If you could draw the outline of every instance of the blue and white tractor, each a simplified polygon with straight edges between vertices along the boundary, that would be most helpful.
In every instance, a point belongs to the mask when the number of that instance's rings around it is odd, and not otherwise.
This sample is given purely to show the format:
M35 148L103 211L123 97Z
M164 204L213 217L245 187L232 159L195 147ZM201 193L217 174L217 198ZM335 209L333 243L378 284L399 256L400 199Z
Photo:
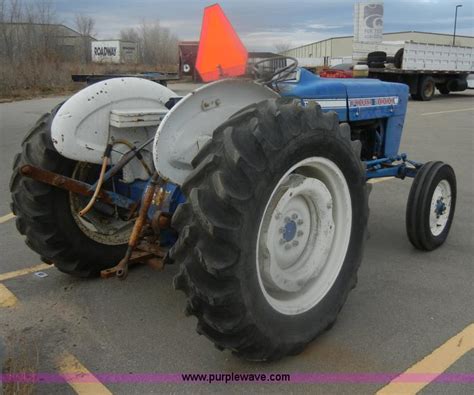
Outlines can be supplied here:
M225 78L205 85L181 98L165 86L137 78L118 78L99 82L82 90L41 118L24 139L21 153L15 157L10 187L17 227L29 247L64 273L82 277L113 273L124 279L130 264L138 261L180 266L173 285L187 294L187 313L198 317L197 332L208 337L219 349L228 349L249 360L272 360L300 352L311 341L333 325L351 289L355 287L367 235L369 180L385 177L414 178L407 205L406 222L409 240L418 249L431 251L445 242L452 224L456 200L456 180L452 167L442 162L416 163L399 151L409 92L406 85L369 79L334 79L318 77L289 60L286 66L272 72L254 64L254 77ZM227 71L220 63L215 68L223 76Z

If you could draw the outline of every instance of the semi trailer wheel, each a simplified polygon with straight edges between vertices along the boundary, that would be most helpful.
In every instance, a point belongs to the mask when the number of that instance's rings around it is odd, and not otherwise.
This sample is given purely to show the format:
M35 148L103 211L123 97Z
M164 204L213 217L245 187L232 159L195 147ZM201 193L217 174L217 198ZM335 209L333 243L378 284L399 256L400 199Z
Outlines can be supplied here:
M175 287L187 294L187 312L198 317L198 333L205 335L220 349L229 349L241 357L252 360L272 360L301 352L304 346L333 324L350 291L355 285L365 243L368 214L368 192L360 156L360 142L351 142L349 125L339 125L337 115L323 113L318 105L302 107L299 100L275 99L252 105L241 111L216 130L211 141L202 149L193 162L195 169L182 186L188 201L179 207L173 218L173 225L180 233L179 240L171 251L171 256L180 266L180 272L175 279Z
M411 95L414 100L423 101L430 101L434 97L435 91L435 83L434 79L430 76L422 76L418 84L418 88L416 93Z
M436 84L436 87L441 94L444 95L449 95L450 91L448 88L446 83L442 84Z
M428 162L421 168L416 176L411 188L407 204L406 221L407 233L410 241L417 249L429 251L433 250L444 243L448 235L452 223L455 210L456 200L456 179L455 174L451 166L438 161L439 162Z
M116 217L113 209L97 205L82 219L77 212L86 205L88 199L26 177L21 175L20 170L23 165L30 164L57 173L92 183L97 180L99 170L98 166L76 162L63 157L54 149L50 135L51 124L59 106L50 113L43 116L27 135L22 144L22 152L15 157L10 185L12 197L12 210L16 217L16 224L20 233L25 236L27 245L39 254L43 261L54 264L60 271L79 277L87 277L98 275L100 271L116 264L124 255L132 224Z

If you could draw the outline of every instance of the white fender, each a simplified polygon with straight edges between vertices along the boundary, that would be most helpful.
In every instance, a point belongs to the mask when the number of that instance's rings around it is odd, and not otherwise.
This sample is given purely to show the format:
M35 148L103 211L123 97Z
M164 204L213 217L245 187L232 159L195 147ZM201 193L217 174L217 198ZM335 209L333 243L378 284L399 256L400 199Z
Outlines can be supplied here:
M125 139L136 145L149 139L156 133L156 129L162 119L168 111L165 105L170 98L177 96L173 91L157 83L144 79L127 77L110 79L89 86L74 95L63 104L53 120L51 131L52 141L57 151L63 156L74 160L100 164L108 141L112 138L119 139ZM116 117L116 126L111 125L111 114Z
M246 106L266 99L275 98L279 96L276 92L251 80L233 79L226 79L206 85L189 94L176 104L161 122L154 141L153 156L155 167L160 175L176 184L181 185L192 170L191 162L196 155L206 142L211 139L215 129L227 120L231 116Z

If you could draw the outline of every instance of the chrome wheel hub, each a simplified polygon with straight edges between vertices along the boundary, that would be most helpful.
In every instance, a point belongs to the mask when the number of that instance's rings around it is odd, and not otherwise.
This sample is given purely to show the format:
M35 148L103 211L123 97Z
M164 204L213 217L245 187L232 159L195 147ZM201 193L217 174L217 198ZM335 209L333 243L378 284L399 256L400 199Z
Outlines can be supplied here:
M433 236L438 236L442 233L445 228L448 221L451 209L451 188L449 182L446 180L441 180L435 189L432 197L430 209L430 229Z

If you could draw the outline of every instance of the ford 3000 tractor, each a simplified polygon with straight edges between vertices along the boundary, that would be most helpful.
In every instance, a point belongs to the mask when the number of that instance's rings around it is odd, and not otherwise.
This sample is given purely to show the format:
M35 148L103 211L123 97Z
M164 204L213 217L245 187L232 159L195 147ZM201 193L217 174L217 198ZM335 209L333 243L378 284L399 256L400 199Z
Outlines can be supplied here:
M59 270L70 275L84 277L114 272L120 278L127 276L129 263L151 261L180 266L173 285L187 295L186 312L197 317L197 332L206 336L220 349L228 349L249 360L272 360L299 353L306 345L333 324L356 281L367 235L369 180L383 177L414 178L407 205L406 224L409 240L418 250L434 250L446 240L453 218L456 199L456 180L452 167L442 162L417 163L399 151L409 92L405 85L369 79L325 79L297 66L295 59L286 59L283 66L272 70L264 62L247 67L247 53L218 5L205 9L197 66L204 81L212 81L182 98L160 84L137 78L114 78L88 86L42 117L24 139L21 153L15 157L11 182L12 204L18 230L25 236L27 245Z

